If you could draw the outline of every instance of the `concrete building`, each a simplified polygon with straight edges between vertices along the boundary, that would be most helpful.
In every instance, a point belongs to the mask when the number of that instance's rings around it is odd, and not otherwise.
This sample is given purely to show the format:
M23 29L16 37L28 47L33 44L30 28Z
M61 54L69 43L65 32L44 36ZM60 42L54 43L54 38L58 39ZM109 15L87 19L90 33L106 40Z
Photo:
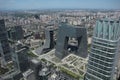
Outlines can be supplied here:
M36 39L31 39L30 44L31 48L38 48L41 44L40 45L41 41L42 40Z
M10 50L10 46L9 45L7 32L5 27L5 23L4 20L0 20L0 42L2 47L3 55L0 51L0 55L2 58L3 59L6 61L12 60L11 59Z
M36 80L35 77L34 71L30 69L27 70L27 71L23 73L23 76L24 80Z
M84 58L88 57L87 56L87 35L86 28L82 27L79 27L66 24L62 23L61 22L61 26L59 26L59 28L57 38L56 48L55 55L60 58L62 59L63 58L68 55L68 54L73 53Z
M101 19L96 22L96 26L95 27L93 36L92 40L92 44L89 57L87 68L86 77L85 75L85 80L116 80L116 75L120 75L118 74L120 70L120 61L119 63L120 57L120 21L116 20Z

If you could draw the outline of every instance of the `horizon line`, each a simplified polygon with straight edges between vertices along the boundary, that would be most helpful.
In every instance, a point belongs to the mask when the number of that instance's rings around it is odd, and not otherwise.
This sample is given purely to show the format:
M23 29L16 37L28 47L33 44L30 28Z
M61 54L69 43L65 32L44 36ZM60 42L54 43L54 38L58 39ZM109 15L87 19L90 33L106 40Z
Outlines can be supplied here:
M53 10L62 9L60 10L64 9L62 10L66 9L71 10L69 9L74 10L76 10L74 9L79 10L120 10L120 9L115 8L117 9L110 8L112 9L104 8L37 8L31 9L33 8L29 9L0 9L0 11L11 11L24 10L48 10L55 9Z

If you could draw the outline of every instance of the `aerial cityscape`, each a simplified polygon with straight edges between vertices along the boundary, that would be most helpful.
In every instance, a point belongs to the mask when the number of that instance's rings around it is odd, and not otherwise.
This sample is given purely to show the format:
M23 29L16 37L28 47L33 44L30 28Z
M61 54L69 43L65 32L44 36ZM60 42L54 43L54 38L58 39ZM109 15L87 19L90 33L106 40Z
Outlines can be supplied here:
M120 80L120 11L119 0L91 0L87 1L79 0L43 0L45 1L39 0L0 0L0 80Z

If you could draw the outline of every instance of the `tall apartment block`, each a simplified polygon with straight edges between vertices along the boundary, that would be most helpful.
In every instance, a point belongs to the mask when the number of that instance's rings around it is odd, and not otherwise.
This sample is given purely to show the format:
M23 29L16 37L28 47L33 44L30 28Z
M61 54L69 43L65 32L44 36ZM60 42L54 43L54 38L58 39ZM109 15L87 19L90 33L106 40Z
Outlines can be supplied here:
M115 76L119 75L118 72L119 74L120 66L120 56L119 58L120 54L120 21L118 20L103 19L101 20L97 20L93 35L91 48L90 52L89 57L87 68L86 77L85 75L85 80L113 80L117 80L113 78L115 78Z
M8 41L7 30L6 32L5 24L4 20L0 20L0 41L2 49L2 51L3 53L0 52L0 55L2 58L3 59L6 61L9 61L11 58L10 51L10 47Z

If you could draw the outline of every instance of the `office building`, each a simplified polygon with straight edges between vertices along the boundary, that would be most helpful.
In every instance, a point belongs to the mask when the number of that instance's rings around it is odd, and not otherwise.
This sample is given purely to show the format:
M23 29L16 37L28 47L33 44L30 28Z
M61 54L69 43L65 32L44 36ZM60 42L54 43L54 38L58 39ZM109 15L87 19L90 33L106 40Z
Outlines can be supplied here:
M45 41L44 48L46 48L47 50L47 48L51 49L54 48L54 38L53 37L54 33L54 29L48 28L46 28L45 31Z
M82 27L74 26L63 23L62 22L60 26L59 26L57 38L56 48L55 55L61 59L68 55L68 54L73 53L81 57L86 58L87 56L87 35L86 28Z
M30 69L34 71L35 79L35 80L39 80L40 79L39 75L39 71L42 69L42 65L41 62L40 62L36 59L32 59L30 62Z
M95 27L93 36L92 40L92 44L89 57L87 68L86 77L85 75L85 80L116 80L115 77L115 75L120 75L118 74L119 72L120 67L120 63L119 59L120 61L119 55L120 57L120 21L116 20L105 19L101 19L96 22L96 26Z
M29 67L30 66L27 53L28 52L28 48L27 48L23 45L20 43L16 43L15 46L15 51L12 55L12 57L14 64L14 69L16 69L22 72L26 71Z
M1 43L0 44L0 55L2 55L0 61L1 59L1 67L3 67L7 64L4 58L4 55Z
M7 32L5 27L5 23L4 20L0 20L0 42L2 47L3 55L1 52L0 55L2 58L3 59L5 60L3 61L7 61L11 60L10 50L10 46L9 45Z
M19 63L18 54L16 52L16 46L14 45L12 46L11 47L11 51L12 55L11 53L12 57L13 65L15 70L19 70L20 72L20 67Z
M35 52L40 55L41 53L45 53L49 51L54 48L55 44L54 35L54 30L56 29L50 28L46 28L45 31L45 41L43 46L36 49Z
M8 30L8 37L13 40L20 40L24 38L24 34L23 30L21 26L16 26L12 27L12 28Z

